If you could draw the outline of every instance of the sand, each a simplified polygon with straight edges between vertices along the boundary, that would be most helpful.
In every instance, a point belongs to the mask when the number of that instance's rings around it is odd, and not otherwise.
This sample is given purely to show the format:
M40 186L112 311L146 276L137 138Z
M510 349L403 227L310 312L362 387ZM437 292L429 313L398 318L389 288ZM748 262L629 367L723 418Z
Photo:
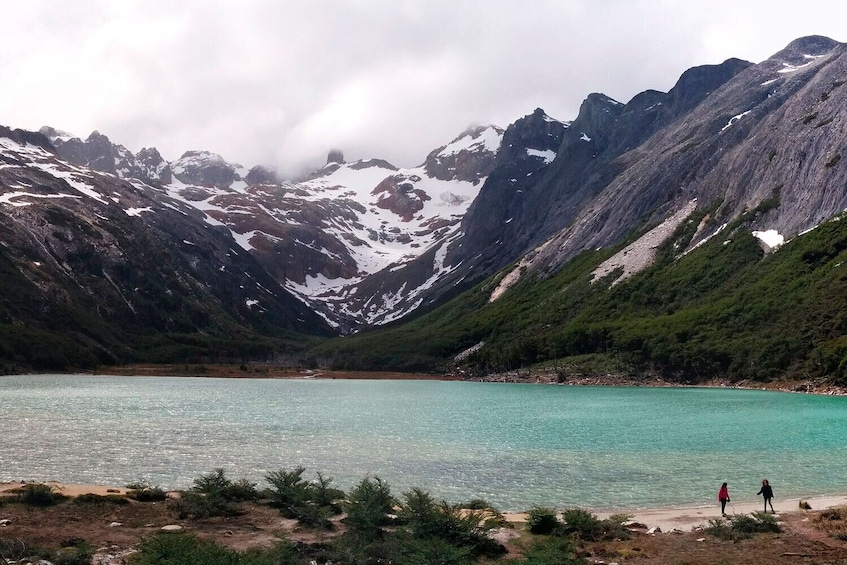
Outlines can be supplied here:
M41 483L53 487L55 491L66 496L73 497L89 493L104 496L108 494L116 494L125 495L129 489L121 487L114 487L99 485L71 484L52 481ZM36 484L31 482L6 482L0 484L0 495L29 484Z

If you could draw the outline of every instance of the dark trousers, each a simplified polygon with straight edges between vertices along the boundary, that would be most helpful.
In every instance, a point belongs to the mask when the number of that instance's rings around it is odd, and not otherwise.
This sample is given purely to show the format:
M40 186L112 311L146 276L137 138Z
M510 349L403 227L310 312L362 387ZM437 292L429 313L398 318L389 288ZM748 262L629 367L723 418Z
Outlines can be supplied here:
M725 514L725 509L727 501L727 499L720 499L721 506L721 510L722 514Z

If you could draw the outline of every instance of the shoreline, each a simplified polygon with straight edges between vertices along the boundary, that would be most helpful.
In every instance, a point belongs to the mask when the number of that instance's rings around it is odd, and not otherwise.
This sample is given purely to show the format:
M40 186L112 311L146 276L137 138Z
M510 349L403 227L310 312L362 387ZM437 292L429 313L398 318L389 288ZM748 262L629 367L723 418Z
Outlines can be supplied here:
M588 508L582 508L593 513L599 518L604 519L615 514L625 514L631 516L630 522L641 524L648 529L657 528L666 533L676 530L685 532L708 526L710 520L721 518L719 505L716 500L714 505L667 507L627 510L598 511ZM42 484L51 486L59 493L69 497L74 497L88 493L104 496L111 494L125 496L129 489L122 487L103 485L67 483L55 481L9 481L0 483L0 497L7 496L13 490L29 484ZM793 497L773 500L777 518L787 514L800 514L837 507L847 507L847 494L814 496L806 498ZM763 502L731 502L727 507L727 515L748 514L761 511ZM525 511L507 511L502 513L507 522L518 524L525 522L529 513ZM803 510L800 506L800 501L808 503L811 508ZM565 508L556 508L557 513Z
M616 373L592 374L571 374L560 377L556 372L548 370L523 370L488 375L484 377L467 377L455 374L410 373L394 371L343 371L323 369L305 369L266 365L219 365L185 364L179 365L136 364L104 367L93 371L60 374L85 374L103 376L119 376L142 377L146 376L251 379L389 380L413 380L479 382L519 384L542 384L564 386L601 386L679 388L719 388L745 390L759 390L832 396L847 396L847 386L832 385L825 379L809 379L797 381L777 380L766 382L758 382L746 380L734 382L727 379L712 379L699 383L688 383L671 381L655 376L638 378Z
M657 376L633 377L618 373L587 374L581 373L562 375L550 370L521 370L487 375L482 377L469 377L459 374L441 374L392 371L348 371L324 369L302 369L269 364L236 365L232 364L128 364L74 372L22 373L18 375L80 375L103 376L217 378L236 379L309 379L332 380L407 380L477 382L515 384L539 384L563 386L591 386L669 388L717 388L747 390L756 390L830 396L847 396L847 386L833 384L822 378L791 381L782 379L765 382L744 380L712 379L697 383L671 381Z

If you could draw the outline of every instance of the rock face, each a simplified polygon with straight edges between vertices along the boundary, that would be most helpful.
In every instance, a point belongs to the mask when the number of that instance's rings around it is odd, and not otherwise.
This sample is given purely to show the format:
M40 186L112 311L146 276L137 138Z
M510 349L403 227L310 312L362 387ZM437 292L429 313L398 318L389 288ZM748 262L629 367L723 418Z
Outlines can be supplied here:
M66 350L41 347L34 358L23 352L23 361L42 367L82 366L131 359L144 336L205 333L210 339L235 340L239 335L274 336L289 331L325 335L332 333L324 321L287 292L257 261L234 241L229 231L213 225L200 210L170 197L159 188L71 164L58 158L45 136L0 128L0 253L4 284L0 298L0 329L5 349L26 351L27 343L40 343L47 335L64 336L77 344ZM231 359L226 351L219 351L220 359Z
M669 92L645 91L624 105L599 94L588 95L576 119L562 131L553 161L531 169L522 149L542 137L538 112L513 124L506 132L494 168L462 222L460 234L446 246L445 270L424 295L422 304L433 303L519 259L519 272L553 273L581 251L615 245L635 229L659 225L687 209L716 207L710 226L698 233L691 245L713 235L720 226L747 211L755 211L755 226L762 231L775 230L788 238L847 208L847 173L843 161L847 99L845 46L829 39L816 36L799 39L758 66L735 59L687 70ZM408 265L409 272L419 272L424 265ZM426 264L426 255L415 261Z
M715 213L716 227L750 210L756 210L754 226L762 230L774 229L789 238L847 208L847 169L839 165L847 123L843 110L847 103L843 77L847 69L847 51L843 45L821 37L801 38L760 65L746 66L708 94L698 105L616 160L623 167L587 206L580 209L572 226L555 234L534 263L546 270L554 270L581 250L615 243L639 223L658 224L694 200L704 208L720 203ZM694 244L715 231L699 233Z
M423 167L429 176L441 180L458 180L476 183L488 176L493 169L496 154L504 131L498 127L484 126L477 126L467 130L449 144L433 150L426 158Z
M171 164L171 169L175 178L183 183L222 188L226 188L240 178L236 171L236 166L227 163L219 154L203 151L187 151L176 161Z
M170 167L155 148L141 150L137 155L133 155L126 147L112 143L107 136L95 131L84 141L67 133L45 126L40 129L40 133L47 137L61 158L76 165L87 167L124 178L135 178L151 184L167 184L172 181Z

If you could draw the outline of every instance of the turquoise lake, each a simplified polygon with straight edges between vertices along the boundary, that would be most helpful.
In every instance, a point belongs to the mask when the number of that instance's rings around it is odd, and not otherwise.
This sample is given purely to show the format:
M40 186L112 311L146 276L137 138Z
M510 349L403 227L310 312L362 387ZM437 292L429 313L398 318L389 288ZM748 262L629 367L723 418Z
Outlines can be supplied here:
M777 498L847 493L847 398L732 389L580 387L427 381L343 380L269 380L41 375L0 377L0 480L57 480L65 482L122 485L141 479L164 488L189 488L194 478L222 466L231 479L248 478L263 486L266 472L303 465L309 479L319 470L345 490L369 474L386 479L396 496L416 485L452 503L482 497L502 510L524 510L536 504L557 507L579 506L600 510L713 504L719 484L727 480L733 500L754 500L762 478L769 478Z

